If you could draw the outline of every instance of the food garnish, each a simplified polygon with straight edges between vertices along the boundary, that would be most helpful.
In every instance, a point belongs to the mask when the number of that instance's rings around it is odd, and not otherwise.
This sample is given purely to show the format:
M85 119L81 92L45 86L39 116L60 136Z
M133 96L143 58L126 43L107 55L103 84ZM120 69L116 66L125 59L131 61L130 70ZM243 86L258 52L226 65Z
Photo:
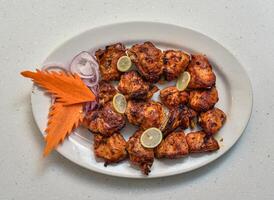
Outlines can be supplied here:
M130 57L126 56L121 56L123 57L120 57L117 63L117 67L119 71L124 72L128 71L131 67L132 65L132 63Z
M127 105L127 102L125 96L119 93L117 93L113 98L113 106L114 108L117 112L122 114L125 113Z
M182 91L186 89L190 81L191 77L189 73L189 72L186 71L182 73L179 77L177 81L176 86L179 91Z
M83 79L87 86L92 87L98 84L99 78L99 66L95 58L89 53L85 51L84 51L80 53L73 58L70 65L70 71L77 74Z
M140 140L142 145L143 146L147 148L154 148L160 144L162 140L162 134L161 130L157 129L159 128L151 127L153 128L150 128L144 131L141 136Z
M66 105L81 103L93 101L95 100L95 96L91 91L84 83L77 74L66 73L62 72L58 72L52 71L52 72L36 70L36 72L26 71L25 71L21 73L24 77L30 78L34 81L33 82L37 84L58 99L58 102L62 102L65 106Z
M45 138L46 144L44 151L44 156L47 156L58 144L63 142L66 137L71 133L73 129L79 126L79 125L82 121L84 116L83 113L83 104L79 104L69 105L67 106L59 102L56 102L51 106L50 111L48 117L49 117L47 127L45 131L47 134Z
M45 131L47 134L45 138L46 142L46 146L44 150L44 156L48 155L58 144L64 141L65 137L71 133L73 129L79 126L82 121L84 117L83 108L86 102L91 102L95 100L95 96L87 86L83 82L77 74L74 74L62 72L53 72L43 71L37 70L36 72L26 71L21 73L24 77L31 78L33 82L37 84L55 97L55 100L49 111L47 127Z

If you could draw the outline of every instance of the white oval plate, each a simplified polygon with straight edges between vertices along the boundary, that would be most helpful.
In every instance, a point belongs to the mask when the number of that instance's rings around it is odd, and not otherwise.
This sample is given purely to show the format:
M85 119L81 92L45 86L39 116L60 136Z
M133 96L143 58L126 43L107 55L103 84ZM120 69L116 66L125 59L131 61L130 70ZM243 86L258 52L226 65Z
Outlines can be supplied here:
M168 176L193 170L199 167L206 165L219 157L232 147L239 138L247 125L252 109L252 91L250 82L248 77L242 66L232 54L217 42L202 34L192 30L177 26L168 24L149 22L129 22L104 26L92 29L78 35L56 48L47 58L44 63L55 62L67 63L77 54L81 51L102 47L117 42L121 42L128 46L138 42L151 41L162 49L172 48L173 49L181 49L193 53L202 53L206 54L212 64L217 77L217 86L220 99L217 105L227 114L227 120L225 125L217 135L216 138L219 142L221 147L217 152L205 154L199 154L191 155L185 158L174 160L155 160L149 176L145 176L127 161L105 167L102 161L95 158L93 151L92 135L86 130L79 128L62 144L56 150L70 160L82 166L94 171L114 176L137 178L147 178ZM50 103L50 98L35 86L31 98L34 117L40 130L43 134L47 123L47 116ZM134 131L133 127L127 126L122 132L127 139ZM224 140L220 143L221 138Z

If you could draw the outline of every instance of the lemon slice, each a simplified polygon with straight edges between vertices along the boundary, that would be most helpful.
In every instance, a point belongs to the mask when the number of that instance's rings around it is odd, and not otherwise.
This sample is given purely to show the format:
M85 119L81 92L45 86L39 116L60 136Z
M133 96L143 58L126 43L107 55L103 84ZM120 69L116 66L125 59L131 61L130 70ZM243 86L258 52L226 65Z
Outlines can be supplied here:
M117 93L113 98L113 106L114 108L117 112L122 114L125 113L127 105L127 102L125 96L119 93Z
M126 56L121 56L123 57L120 57L117 63L117 67L119 71L124 72L128 71L132 65L132 63L130 57Z
M141 136L140 141L142 145L143 146L147 148L153 148L157 146L161 143L162 139L162 133L160 129L152 127L154 128L150 128L144 131Z
M167 107L163 106L164 118L163 124L160 126L160 130L163 131L165 128L169 119L170 113L169 114L169 109Z
M186 89L190 81L191 77L189 73L190 72L186 72L186 71L182 73L179 77L177 81L176 86L179 91L182 91Z

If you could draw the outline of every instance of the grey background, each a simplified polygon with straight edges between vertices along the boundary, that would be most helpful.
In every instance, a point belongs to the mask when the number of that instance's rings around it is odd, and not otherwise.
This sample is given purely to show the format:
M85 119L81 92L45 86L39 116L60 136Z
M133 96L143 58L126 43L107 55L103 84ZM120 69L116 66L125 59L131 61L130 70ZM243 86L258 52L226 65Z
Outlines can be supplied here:
M245 0L239 1L190 0L186 1L100 1L81 0L75 1L37 1L33 0L23 1L10 1L0 0L0 138L0 199L38 199L42 200L63 199L120 199L209 199L274 199L274 130L273 126L274 112L274 76L274 0L256 1ZM30 103L31 82L19 76L19 72L25 69L33 69L42 61L53 48L73 36L93 27L111 23L136 20L165 22L183 26L199 31L218 41L222 44L236 56L245 68L251 80L254 94L254 104L253 113L248 126L243 135L234 147L226 154L216 161L202 168L189 173L171 177L148 180L137 180L118 178L97 174L77 166L55 152L45 159L42 158L43 141L33 119Z

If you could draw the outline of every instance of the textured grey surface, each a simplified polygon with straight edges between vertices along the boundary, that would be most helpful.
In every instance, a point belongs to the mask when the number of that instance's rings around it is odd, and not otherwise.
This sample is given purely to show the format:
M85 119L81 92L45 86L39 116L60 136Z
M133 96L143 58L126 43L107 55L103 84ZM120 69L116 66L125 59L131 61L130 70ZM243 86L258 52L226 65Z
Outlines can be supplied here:
M38 199L42 200L63 199L132 199L230 199L274 199L273 185L274 181L274 130L273 126L274 112L274 42L273 38L274 34L274 2L270 0L260 1L215 1L211 0L195 1L158 1L154 3L150 1L90 1L86 0L70 1L18 1L10 1L0 0L0 93L1 97L0 112L0 199ZM85 30L101 25L125 21L143 21L165 22L183 26L199 31L220 42L236 56L245 68L248 73L252 83L254 95L254 104L253 113L246 131L234 147L226 154L216 161L202 168L189 173L165 178L146 180L137 180L117 178L97 174L77 166L56 153L45 159L42 158L43 141L33 119L30 104L31 83L18 75L24 69L34 69L37 64L41 63L53 48L67 39Z

